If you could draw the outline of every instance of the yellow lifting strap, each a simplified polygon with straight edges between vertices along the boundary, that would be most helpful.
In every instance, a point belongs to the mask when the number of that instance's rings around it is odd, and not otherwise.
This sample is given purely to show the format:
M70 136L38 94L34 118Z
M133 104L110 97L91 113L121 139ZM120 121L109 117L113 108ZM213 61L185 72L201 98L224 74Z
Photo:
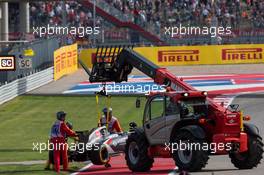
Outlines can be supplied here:
M106 125L107 131L109 126L109 122L108 119L109 121L109 116L110 110L109 110L111 106L111 96L109 95L108 94L106 98L107 110L107 114L106 118L107 116L106 121Z
M96 93L96 104L97 116L98 127L101 127L101 113L99 107L99 95L105 96L106 98L105 97L105 102L107 109L107 116L105 116L106 118L106 127L108 130L109 121L108 123L109 117L109 110L111 106L111 96L106 94L105 88L105 84L103 84L104 88L103 86L103 90L98 93Z
M96 92L96 105L97 115L98 119L97 117L98 121L97 119L98 123L98 127L102 126L101 125L100 118L101 120L101 114L99 108L99 96Z
M244 127L243 123L244 123L243 119L244 115L243 117L243 113L244 112L240 111L240 128L243 133L244 131Z

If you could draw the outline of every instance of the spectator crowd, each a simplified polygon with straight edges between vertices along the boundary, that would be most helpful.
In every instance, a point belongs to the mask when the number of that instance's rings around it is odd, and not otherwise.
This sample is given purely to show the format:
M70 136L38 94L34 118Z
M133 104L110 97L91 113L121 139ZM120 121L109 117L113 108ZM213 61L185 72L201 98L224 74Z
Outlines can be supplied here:
M69 1L64 5L61 1L57 1L47 2L43 1L41 2L34 2L30 3L30 13L31 21L33 26L41 26L49 24L52 25L62 25L63 23L63 17L65 9L66 11L66 17L67 25L72 26L91 26L93 25L92 14L89 10L83 7L82 5L75 1Z
M186 26L216 26L231 27L232 30L245 28L264 29L264 0L96 0L96 4L104 3L113 9L113 7L117 9L109 12L114 16L118 16L113 13L117 12L124 16L133 17L129 20L143 27L149 31L159 35L163 32L164 27L169 26L179 26L179 24ZM67 21L65 25L78 27L80 26L84 27L93 26L93 16L92 11L88 9L77 1L66 1L65 7L63 1L40 1L38 2L30 2L30 18L31 26L59 25L63 25L63 18L64 14ZM11 13L10 17L12 23L17 24L18 18L15 18L18 10L11 9ZM96 21L96 26L102 26L102 18L97 16Z
M264 0L104 0L127 15L127 13L134 15L134 21L142 25L148 25L150 24L156 26L156 28L161 28L164 26L173 26L181 24L186 25L193 25L197 26L202 25L216 25L225 27L228 26L232 27L234 29L243 27L246 28L254 27L255 28L264 28Z
M135 23L145 26L154 26L158 29L164 26L172 26L180 24L187 25L216 25L225 27L230 25L233 29L240 28L248 28L252 27L257 28L264 28L264 0L98 0L100 1L104 1L122 12L122 13L132 15ZM49 23L50 24L58 25L62 23L63 10L63 3L54 1L52 2L44 2L38 2L30 3L30 7L31 19L33 26L37 25L38 26ZM75 1L68 1L66 4L66 10L68 25L75 26L92 26L92 12ZM100 23L99 19L96 23Z

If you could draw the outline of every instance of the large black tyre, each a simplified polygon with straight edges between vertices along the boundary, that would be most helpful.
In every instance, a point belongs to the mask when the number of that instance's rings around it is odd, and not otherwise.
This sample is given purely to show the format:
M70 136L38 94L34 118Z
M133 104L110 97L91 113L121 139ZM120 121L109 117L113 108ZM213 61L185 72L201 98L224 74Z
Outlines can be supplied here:
M110 158L107 148L105 145L100 145L98 150L98 147L93 147L93 149L89 151L89 155L91 162L95 165L102 165L108 163Z
M259 136L249 135L248 133L248 150L245 152L241 153L237 153L231 152L229 155L230 159L231 157L231 162L232 162L234 166L240 169L252 169L253 167L257 167L257 165L261 162L263 151L263 145L262 138Z
M207 163L209 158L209 154L208 150L203 150L202 147L204 143L206 143L204 139L198 138L194 136L191 132L183 130L181 130L174 134L172 141L172 143L176 143L179 148L180 143L190 144L191 145L192 143L196 145L200 144L200 147L194 148L196 147L189 149L188 146L186 150L176 149L172 151L172 155L175 162L175 165L180 169L178 170L183 170L192 172L201 170Z
M144 172L148 171L152 168L154 160L154 159L148 156L148 149L149 145L145 136L144 133L143 129L136 128L134 132L129 135L127 141L126 140L125 153L125 157L127 165L131 171L136 172Z

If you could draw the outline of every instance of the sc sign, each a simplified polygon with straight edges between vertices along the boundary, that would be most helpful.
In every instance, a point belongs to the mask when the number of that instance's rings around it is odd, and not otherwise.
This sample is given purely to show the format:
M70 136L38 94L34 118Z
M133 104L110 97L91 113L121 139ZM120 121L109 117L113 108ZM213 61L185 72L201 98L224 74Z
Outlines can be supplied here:
M19 62L19 67L22 69L27 69L32 68L32 59L30 58L22 58L24 59L20 59Z
M15 56L0 56L0 71L15 71L16 67L15 66Z

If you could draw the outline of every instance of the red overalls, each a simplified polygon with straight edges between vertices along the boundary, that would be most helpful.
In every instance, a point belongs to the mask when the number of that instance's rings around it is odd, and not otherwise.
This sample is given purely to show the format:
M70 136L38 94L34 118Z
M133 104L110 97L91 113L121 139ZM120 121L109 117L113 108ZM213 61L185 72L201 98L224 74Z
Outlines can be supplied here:
M57 120L53 125L51 129L51 141L53 145L54 153L54 166L56 171L59 172L60 172L60 155L62 155L63 166L63 170L66 171L68 168L68 156L67 154L68 146L65 139L66 137L66 135L72 137L76 136L76 133L67 127L67 126L64 121Z
M113 116L112 116L111 120L108 122L108 130L110 133L117 132L122 132L122 129L119 123L118 119ZM106 125L106 117L102 117L100 121L103 126Z

